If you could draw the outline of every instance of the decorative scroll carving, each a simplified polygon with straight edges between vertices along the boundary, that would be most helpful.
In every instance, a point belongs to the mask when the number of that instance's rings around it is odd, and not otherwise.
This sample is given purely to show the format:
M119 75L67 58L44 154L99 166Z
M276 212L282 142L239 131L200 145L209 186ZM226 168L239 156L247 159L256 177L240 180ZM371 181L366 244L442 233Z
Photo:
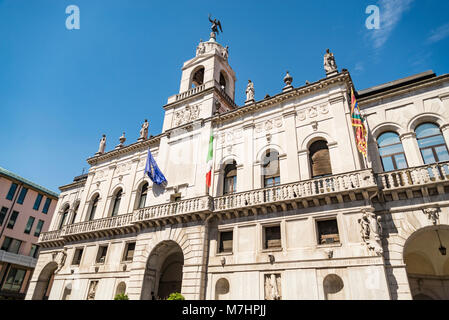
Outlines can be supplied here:
M67 256L67 250L65 247L63 250L59 252L56 256L56 261L58 265L57 269L56 269L55 273L58 274L59 272L63 267L65 263Z
M430 221L434 224L432 225L437 225L439 221L439 209L437 208L425 208L427 209L423 209L424 214L426 214L429 220Z

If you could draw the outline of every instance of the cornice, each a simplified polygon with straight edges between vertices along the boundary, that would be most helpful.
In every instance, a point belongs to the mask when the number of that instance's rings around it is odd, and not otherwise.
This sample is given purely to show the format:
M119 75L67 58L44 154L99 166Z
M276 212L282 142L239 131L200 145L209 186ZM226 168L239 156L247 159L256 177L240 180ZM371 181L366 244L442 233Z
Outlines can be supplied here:
M159 145L161 138L166 134L164 133L152 138L143 141L137 142L127 146L125 146L119 149L113 150L98 156L92 157L87 159L88 164L92 166L93 165L103 162L107 160L118 156L127 154L133 151L140 151L152 146Z
M358 102L361 106L370 104L378 101L383 99L390 98L409 92L411 89L416 90L429 87L435 85L441 84L441 83L449 81L449 73L441 76L421 81L421 82L409 84L402 87L396 88L391 89L385 92L381 92L364 98L358 98ZM446 95L442 93L441 97L446 97Z
M299 97L322 89L336 83L346 82L350 83L349 73L346 71L335 76L329 78L325 78L314 83L285 92L282 92L277 95L267 99L262 100L246 106L241 107L235 110L230 111L226 113L214 116L212 120L219 123L234 119L255 111L274 105L295 97Z

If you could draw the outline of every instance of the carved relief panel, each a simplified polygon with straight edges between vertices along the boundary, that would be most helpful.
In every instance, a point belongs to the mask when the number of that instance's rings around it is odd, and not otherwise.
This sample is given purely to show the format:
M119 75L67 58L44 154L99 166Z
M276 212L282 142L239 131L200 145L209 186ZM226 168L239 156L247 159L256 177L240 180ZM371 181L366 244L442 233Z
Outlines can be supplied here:
M323 105L314 106L300 110L297 113L297 119L300 121L304 121L307 119L313 119L317 118L321 115L330 113L329 112L329 108L328 104L321 104Z
M198 119L200 114L201 108L200 110L200 105L192 105L194 106L187 105L186 107L180 110L174 112L173 128L193 121Z
M279 274L265 274L264 281L265 296L265 300L281 300L282 298L281 281L281 275Z

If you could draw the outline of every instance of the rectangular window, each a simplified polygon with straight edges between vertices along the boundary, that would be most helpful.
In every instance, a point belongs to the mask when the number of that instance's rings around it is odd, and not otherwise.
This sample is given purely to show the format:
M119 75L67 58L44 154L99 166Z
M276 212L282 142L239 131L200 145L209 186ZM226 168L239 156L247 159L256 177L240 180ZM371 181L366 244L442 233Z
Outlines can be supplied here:
M32 228L34 223L35 219L34 217L29 217L24 233L29 234L30 234Z
M12 229L13 229L17 219L19 212L15 211L13 211L11 215L10 219L8 223L7 228Z
M21 269L11 268L2 287L3 291L4 290L15 292L19 292L26 274L26 270Z
M221 253L231 253L233 250L233 231L226 231L224 232L220 232L219 235L219 248L218 252Z
M20 194L17 201L18 204L23 204L25 198L28 191L28 189L24 187L21 190Z
M12 183L8 193L6 197L7 200L12 200L14 196L18 186L16 183Z
M8 209L9 208L3 207L2 207L0 211L0 226L3 225L4 220L6 216Z
M279 225L277 226L264 227L264 249L281 248L281 230Z
M7 237L6 236L2 245L1 250L3 250L12 253L18 254L21 246L22 241L15 239Z
M37 258L39 250L39 246L34 244L31 246L30 255L28 255L34 258Z
M44 223L44 221L43 220L39 220L35 231L34 236L39 237L40 234L42 230Z
M40 194L38 194L33 207L34 210L38 211L41 203L42 201L43 196Z
M318 243L321 244L325 244L340 243L338 228L337 221L336 219L333 219L329 220L317 221L318 237Z
M132 261L133 259L135 248L135 242L131 242L126 244L125 252L124 256L123 261Z
M79 248L75 250L75 253L72 261L72 265L79 265L81 261L83 252L83 248Z
M49 198L47 198L44 205L42 212L45 214L47 214L51 203L51 199Z
M98 263L104 263L106 258L108 247L107 245L103 245L105 246L100 246L98 250L96 261Z

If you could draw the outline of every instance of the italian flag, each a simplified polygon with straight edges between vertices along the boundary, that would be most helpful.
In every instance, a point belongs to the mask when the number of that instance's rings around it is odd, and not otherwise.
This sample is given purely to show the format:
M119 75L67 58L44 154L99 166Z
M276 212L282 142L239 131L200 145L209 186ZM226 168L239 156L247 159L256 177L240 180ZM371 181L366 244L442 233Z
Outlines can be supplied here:
M207 159L207 164L206 183L207 187L210 188L211 184L212 169L213 163L213 134L211 129L209 144Z

